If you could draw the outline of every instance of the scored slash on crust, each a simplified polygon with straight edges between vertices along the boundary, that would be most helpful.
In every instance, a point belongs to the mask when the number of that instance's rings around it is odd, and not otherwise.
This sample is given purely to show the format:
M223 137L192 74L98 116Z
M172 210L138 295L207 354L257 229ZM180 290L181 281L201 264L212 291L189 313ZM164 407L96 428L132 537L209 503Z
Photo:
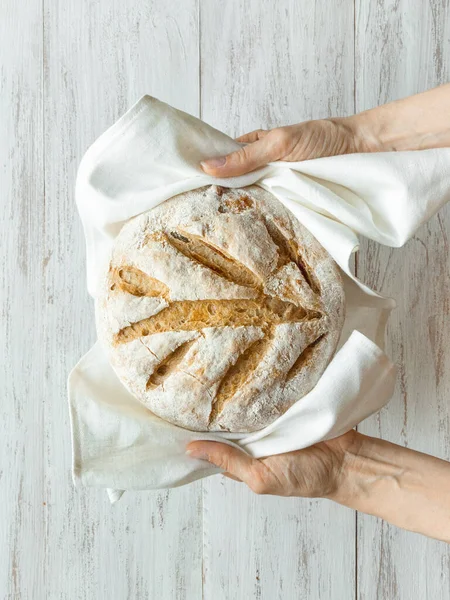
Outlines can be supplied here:
M262 280L244 265L200 237L181 231L172 231L168 233L160 232L156 234L158 241L168 244L197 264L214 271L216 275L236 284L254 289L257 297L250 299L190 300L170 301L170 291L167 285L130 265L125 265L110 269L110 289L124 292L137 296L161 297L169 304L156 314L125 327L116 334L113 341L116 346L152 334L176 331L200 331L212 327L240 327L255 326L262 329L264 336L246 348L228 369L222 378L211 406L209 424L213 423L221 413L225 405L242 385L250 379L273 342L276 326L285 323L321 321L324 316L320 311L308 309L296 303L281 299L264 293ZM285 237L273 221L267 220L266 227L278 250L278 269L292 262L298 266L314 297L320 288L313 275L309 273L302 260L298 247ZM147 382L147 391L163 385L167 378L174 373L197 340L191 340L181 344L157 365ZM304 367L314 352L314 348L326 335L323 326L318 328L285 376L286 382L294 378Z
M162 361L161 361L148 380L146 387L148 389L154 389L162 385L167 378L174 372L196 340L195 339L183 343L179 346L167 357Z

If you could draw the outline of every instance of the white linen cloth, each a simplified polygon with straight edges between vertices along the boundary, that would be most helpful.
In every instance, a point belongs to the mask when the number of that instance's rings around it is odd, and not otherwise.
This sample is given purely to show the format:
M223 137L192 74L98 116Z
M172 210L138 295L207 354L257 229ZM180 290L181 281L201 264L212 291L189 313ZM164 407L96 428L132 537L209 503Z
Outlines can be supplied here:
M256 183L274 194L313 234L334 258L344 273L347 304L347 316L338 351L315 388L272 424L253 434L197 433L180 428L157 417L131 395L118 380L98 342L73 369L68 382L73 444L73 473L75 483L107 488L112 502L120 497L121 491L175 487L218 472L216 468L185 455L185 444L194 439L220 440L236 444L255 458L299 449L344 433L386 404L392 395L395 383L395 368L382 350L387 317L395 302L380 296L356 280L350 272L349 259L358 247L358 233L388 246L400 246L450 198L450 149L392 153L347 155L293 163L277 162L243 176L219 180L206 176L199 166L200 160L229 153L241 147L237 142L198 119L146 95L94 143L83 158L77 178L76 199L86 238L88 290L95 297L99 273L106 268L114 239L126 221L177 194L213 183L229 187L241 187Z

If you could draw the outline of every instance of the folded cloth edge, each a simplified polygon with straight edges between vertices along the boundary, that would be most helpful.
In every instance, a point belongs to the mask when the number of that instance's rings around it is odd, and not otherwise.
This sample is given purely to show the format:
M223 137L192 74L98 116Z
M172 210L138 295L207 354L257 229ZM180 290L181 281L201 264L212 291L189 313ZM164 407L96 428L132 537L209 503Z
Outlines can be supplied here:
M378 369L381 360L383 364L383 368L377 372L379 376L377 382L384 395L372 403L370 411L363 411L361 420L358 416L357 423L378 410L387 403L391 396L395 383L395 366L381 349L371 340L355 330L348 340L359 346L363 351L367 351L367 356L372 365ZM186 443L197 439L219 441L237 447L255 457L266 455L261 449L260 439L268 436L277 427L277 422L290 421L289 411L295 411L296 403L281 417L277 421L260 431L244 436L240 442L231 440L213 433L197 435L193 432L186 431ZM82 450L77 432L81 427L80 423L76 422L77 412L74 408L74 395L70 386L76 383L76 378L82 376L83 359L88 355L90 351L76 364L69 376L69 408L71 419L71 424L73 455L73 476L75 485L93 485L90 477L86 477L79 465L83 464ZM207 476L220 473L220 469L210 468L205 465L206 471L203 466L200 471L196 469L169 486L147 486L139 489L159 489L163 487L177 487ZM330 439L348 431L357 424L354 419L347 427L338 431L333 430L335 423L330 421L328 425L328 433L324 431L324 435L320 439ZM117 501L121 495L120 490L109 489L109 497L112 502ZM296 448L292 448L292 442L290 446L273 454L300 449L312 444L299 443ZM358 408L357 401L353 400L348 406ZM95 487L107 488L107 485L94 484ZM299 401L307 401L308 395ZM362 378L367 377L367 368ZM321 440L316 439L313 443Z
M122 117L104 133L110 132L111 132L115 135L120 134L123 126L129 124L130 120L130 113L133 118L137 118L138 114L145 108L147 101L152 98L149 96L144 96ZM88 150L85 156L86 157L90 158L94 155L89 151L93 151L101 147L100 139L103 139L104 144L109 143L110 139L104 138L103 137L103 134ZM73 416L71 410L71 420L72 438L73 436ZM79 175L80 173L82 176L81 165L80 167ZM365 338L370 342L373 344L369 338ZM96 157L101 159L101 154ZM199 179L201 179L201 175L198 175ZM73 450L73 455L74 453L75 447ZM231 139L230 142L234 142ZM393 154L391 153L385 153L388 154ZM70 383L70 377L69 380Z

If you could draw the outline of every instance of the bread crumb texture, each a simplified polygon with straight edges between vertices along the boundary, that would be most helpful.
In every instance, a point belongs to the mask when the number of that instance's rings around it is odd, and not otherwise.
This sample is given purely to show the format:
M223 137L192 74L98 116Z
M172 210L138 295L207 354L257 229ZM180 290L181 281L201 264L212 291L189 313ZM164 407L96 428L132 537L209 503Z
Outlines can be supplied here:
M179 426L196 431L252 432L269 425L315 386L334 353L343 325L345 301L342 280L334 261L309 232L271 194L256 186L240 189L209 186L177 196L126 224L116 239L108 273L104 274L102 290L96 304L98 335L121 382L156 415Z

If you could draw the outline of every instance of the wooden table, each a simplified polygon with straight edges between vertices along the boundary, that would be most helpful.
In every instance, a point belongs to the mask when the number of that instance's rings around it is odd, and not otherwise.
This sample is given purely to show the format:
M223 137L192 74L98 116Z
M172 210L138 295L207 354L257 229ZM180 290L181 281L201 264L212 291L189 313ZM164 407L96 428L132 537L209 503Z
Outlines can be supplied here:
M65 385L68 371L95 340L92 303L86 292L84 241L74 202L74 179L81 156L94 139L144 93L150 93L234 135L253 129L332 115L346 115L450 80L450 9L448 0L312 0L72 0L2 0L0 30L1 276L1 337L2 341L0 427L0 598L15 600L235 600L348 600L448 600L450 596L450 547L395 528L326 501L254 496L242 485L217 477L176 490L126 495L112 508L101 489L74 490L70 474L71 449ZM359 427L362 431L450 460L450 211L444 209L400 251L363 242L357 265L358 276L383 293L397 298L399 306L389 322L388 352L401 365L396 393L389 406Z

